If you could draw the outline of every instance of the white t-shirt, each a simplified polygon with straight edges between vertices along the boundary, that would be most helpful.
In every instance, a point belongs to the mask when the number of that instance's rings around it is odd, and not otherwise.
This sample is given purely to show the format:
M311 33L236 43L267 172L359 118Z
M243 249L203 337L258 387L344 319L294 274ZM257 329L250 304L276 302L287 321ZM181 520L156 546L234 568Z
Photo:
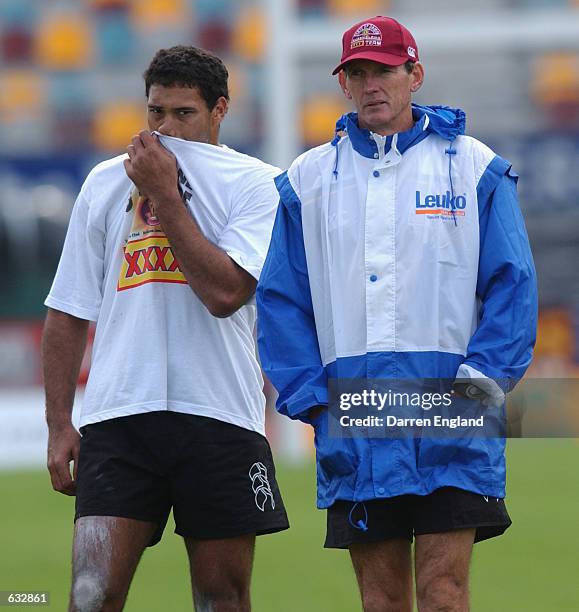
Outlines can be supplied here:
M109 419L152 411L167 410L207 416L264 434L264 409L263 382L257 361L253 335L256 313L253 299L228 318L213 317L187 283L174 258L167 239L148 201L139 197L124 168L122 155L97 165L88 176L75 203L57 273L45 303L48 307L97 323L91 367L82 408L80 426ZM228 254L238 264L258 279L268 249L278 198L273 179L281 170L232 149L162 136L161 141L178 160L180 189L191 213L204 235Z

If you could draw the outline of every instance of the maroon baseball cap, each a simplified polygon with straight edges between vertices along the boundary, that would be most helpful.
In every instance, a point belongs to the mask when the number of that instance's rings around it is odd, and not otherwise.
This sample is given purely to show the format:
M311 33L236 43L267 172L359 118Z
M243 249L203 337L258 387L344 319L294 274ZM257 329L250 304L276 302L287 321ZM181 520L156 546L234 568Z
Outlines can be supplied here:
M336 67L332 73L334 75L344 68L345 64L355 59L365 59L389 65L397 66L409 61L415 62L419 60L417 46L414 38L407 28L391 17L378 16L357 23L345 32L342 39L343 50L340 64Z

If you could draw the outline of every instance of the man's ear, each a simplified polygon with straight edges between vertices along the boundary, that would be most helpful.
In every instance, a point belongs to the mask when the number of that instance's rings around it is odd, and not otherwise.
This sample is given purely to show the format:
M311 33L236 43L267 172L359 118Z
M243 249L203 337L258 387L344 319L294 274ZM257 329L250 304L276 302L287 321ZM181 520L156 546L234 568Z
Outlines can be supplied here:
M344 70L341 70L338 75L338 78L340 86L344 94L348 99L352 99L352 97L347 86L346 79L346 74Z
M413 80L410 88L412 93L416 92L422 87L424 80L425 73L423 65L419 61L414 64L413 70L411 76Z
M222 95L217 101L211 112L212 117L216 123L220 124L223 119L227 113L229 104L228 100Z

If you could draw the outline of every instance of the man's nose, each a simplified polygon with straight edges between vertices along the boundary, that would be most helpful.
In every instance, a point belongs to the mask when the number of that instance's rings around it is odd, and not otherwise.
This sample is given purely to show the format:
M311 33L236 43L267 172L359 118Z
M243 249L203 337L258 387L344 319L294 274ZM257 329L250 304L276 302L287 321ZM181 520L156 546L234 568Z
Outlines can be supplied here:
M364 82L364 88L366 93L370 93L374 92L378 90L378 83L379 81L377 76L373 75L367 75Z
M176 127L174 118L169 115L165 115L165 116L159 125L157 131L167 136L171 136L176 137Z

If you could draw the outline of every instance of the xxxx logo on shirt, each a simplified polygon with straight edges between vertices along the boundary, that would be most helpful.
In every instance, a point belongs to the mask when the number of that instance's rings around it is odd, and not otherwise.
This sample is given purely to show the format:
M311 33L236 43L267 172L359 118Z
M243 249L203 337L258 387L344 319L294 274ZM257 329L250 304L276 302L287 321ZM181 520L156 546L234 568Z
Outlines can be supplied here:
M134 216L130 233L123 251L123 259L117 287L118 292L152 282L178 283L187 284L186 280L178 265L168 240L162 229L159 221L155 214L154 206L147 198L140 196L135 189L131 195L127 211L133 211Z

